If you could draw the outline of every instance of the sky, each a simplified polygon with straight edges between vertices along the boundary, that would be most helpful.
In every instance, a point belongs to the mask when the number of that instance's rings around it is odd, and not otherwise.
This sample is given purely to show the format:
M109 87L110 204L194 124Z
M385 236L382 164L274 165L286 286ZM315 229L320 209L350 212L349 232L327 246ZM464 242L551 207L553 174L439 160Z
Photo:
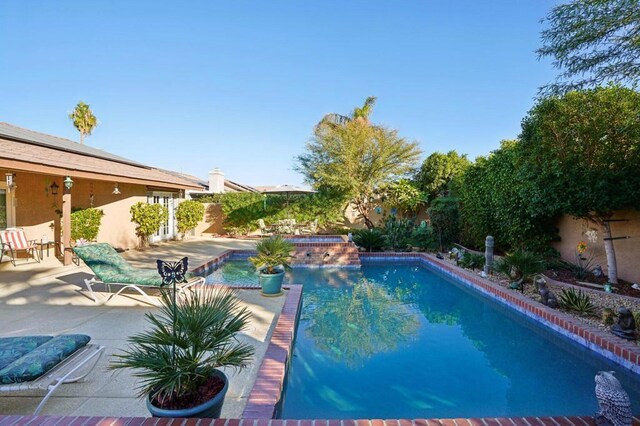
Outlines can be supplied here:
M549 60L538 60L535 51L540 45L541 20L558 0L366 0L318 1L304 0L234 1L2 0L0 4L0 121L78 141L80 136L67 116L80 99L89 104L101 123L84 143L142 163L206 178L209 171L218 166L228 179L247 185L303 184L304 177L294 170L295 157L304 152L315 125L328 112L348 114L368 96L378 97L371 121L398 130L401 136L419 142L424 156L455 149L473 159L498 148L501 140L518 137L521 121L534 104L538 87L554 80L556 73Z

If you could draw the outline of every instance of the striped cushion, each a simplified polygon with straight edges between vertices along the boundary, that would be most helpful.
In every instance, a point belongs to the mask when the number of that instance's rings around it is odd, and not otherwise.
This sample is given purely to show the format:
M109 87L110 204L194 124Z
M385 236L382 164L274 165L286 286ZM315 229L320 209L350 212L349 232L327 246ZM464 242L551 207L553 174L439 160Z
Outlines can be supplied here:
M0 233L0 241L8 244L15 250L23 250L32 247L32 246L28 241L23 230L8 230Z

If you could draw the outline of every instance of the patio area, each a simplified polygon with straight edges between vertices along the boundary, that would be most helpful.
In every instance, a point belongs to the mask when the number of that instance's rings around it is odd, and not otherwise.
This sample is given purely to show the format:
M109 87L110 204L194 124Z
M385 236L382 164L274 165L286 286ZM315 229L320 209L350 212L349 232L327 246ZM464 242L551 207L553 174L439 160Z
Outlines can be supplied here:
M129 370L108 371L107 366L112 354L125 347L127 337L145 328L145 313L155 309L148 305L138 294L128 293L113 298L106 304L95 305L84 289L83 279L92 275L85 265L63 267L54 257L45 257L42 263L20 264L16 267L4 262L0 267L0 336L44 334L81 333L90 335L93 343L105 345L106 351L93 372L83 382L61 386L44 408L42 415L99 416L149 416L144 402L136 397L135 382ZM255 290L242 290L238 292L242 301L253 313L250 329L242 334L241 339L255 346L256 356L251 366L239 373L228 372L230 384L221 417L237 418L241 415L254 382L276 321L281 311L285 298L264 298ZM154 268L156 259L174 260L188 255L191 269L228 249L251 249L255 242L250 240L216 239L207 238L161 244L144 251L130 251L122 255L136 267ZM32 414L43 394L25 393L18 396L3 396L0 400L0 414Z

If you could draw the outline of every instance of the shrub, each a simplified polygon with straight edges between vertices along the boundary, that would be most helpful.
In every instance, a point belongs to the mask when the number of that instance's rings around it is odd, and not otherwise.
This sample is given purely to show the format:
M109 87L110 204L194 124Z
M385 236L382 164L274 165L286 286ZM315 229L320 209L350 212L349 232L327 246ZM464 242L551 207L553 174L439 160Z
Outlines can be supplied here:
M88 241L95 241L97 237L104 212L102 210L93 208L89 208L85 209L80 209L71 213L71 238L75 240L84 239Z
M485 263L485 255L478 253L473 253L468 251L464 251L462 257L458 262L460 266L474 270L483 268Z
M596 308L591 301L588 295L587 295L580 290L577 291L571 287L570 289L563 289L560 295L560 305L567 310L574 311L582 315L594 315L596 312Z
M377 227L372 229L363 229L356 231L353 235L353 242L359 247L363 248L368 252L380 250L384 247L386 240L384 235Z
M160 204L150 204L143 202L138 202L131 207L130 211L132 215L131 221L136 223L136 234L140 240L140 247L147 247L149 236L158 231L163 223L168 220L168 209Z
M193 230L203 218L204 212L204 206L202 203L192 200L187 200L180 203L176 209L175 216L176 216L178 231L184 235L188 231Z
M503 258L494 263L494 271L501 273L513 280L528 280L535 275L543 271L546 265L542 257L532 252L524 250L516 250L516 251L503 257Z
M412 233L413 233L414 225L412 221L407 219L399 219L394 216L389 216L384 223L384 233L386 240L386 245L395 251L405 251L410 246Z
M412 245L417 247L423 250L429 250L429 251L438 249L438 239L432 227L426 226L419 226L414 229L412 235L411 240Z

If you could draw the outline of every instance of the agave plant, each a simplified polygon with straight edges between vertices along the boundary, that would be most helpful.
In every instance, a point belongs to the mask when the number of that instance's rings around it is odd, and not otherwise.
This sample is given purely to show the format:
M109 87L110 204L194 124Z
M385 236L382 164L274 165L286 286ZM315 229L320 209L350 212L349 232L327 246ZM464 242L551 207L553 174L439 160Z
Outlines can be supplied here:
M296 248L293 244L280 235L275 235L262 240L256 244L257 255L249 258L249 260L260 272L268 274L275 274L279 272L279 266L286 269L290 267L290 261L292 257L291 252Z
M240 307L240 302L234 291L228 288L218 288L211 291L193 293L176 301L169 291L163 291L161 308L158 313L152 312L145 314L151 328L128 338L129 347L119 354L115 354L109 369L134 368L133 375L141 380L138 389L140 397L148 397L162 404L169 404L173 401L184 401L197 400L199 389L213 375L215 370L222 367L241 369L247 366L254 353L254 349L251 345L238 342L235 336L247 326L251 313L246 307Z
M587 295L580 290L577 291L571 287L570 289L563 289L560 295L560 305L564 308L578 313L584 315L595 315L596 311L596 308L591 301L588 295Z
M386 241L383 233L378 229L375 228L371 229L364 229L356 231L353 235L353 242L359 247L363 248L369 252L373 251L380 250L384 247Z

